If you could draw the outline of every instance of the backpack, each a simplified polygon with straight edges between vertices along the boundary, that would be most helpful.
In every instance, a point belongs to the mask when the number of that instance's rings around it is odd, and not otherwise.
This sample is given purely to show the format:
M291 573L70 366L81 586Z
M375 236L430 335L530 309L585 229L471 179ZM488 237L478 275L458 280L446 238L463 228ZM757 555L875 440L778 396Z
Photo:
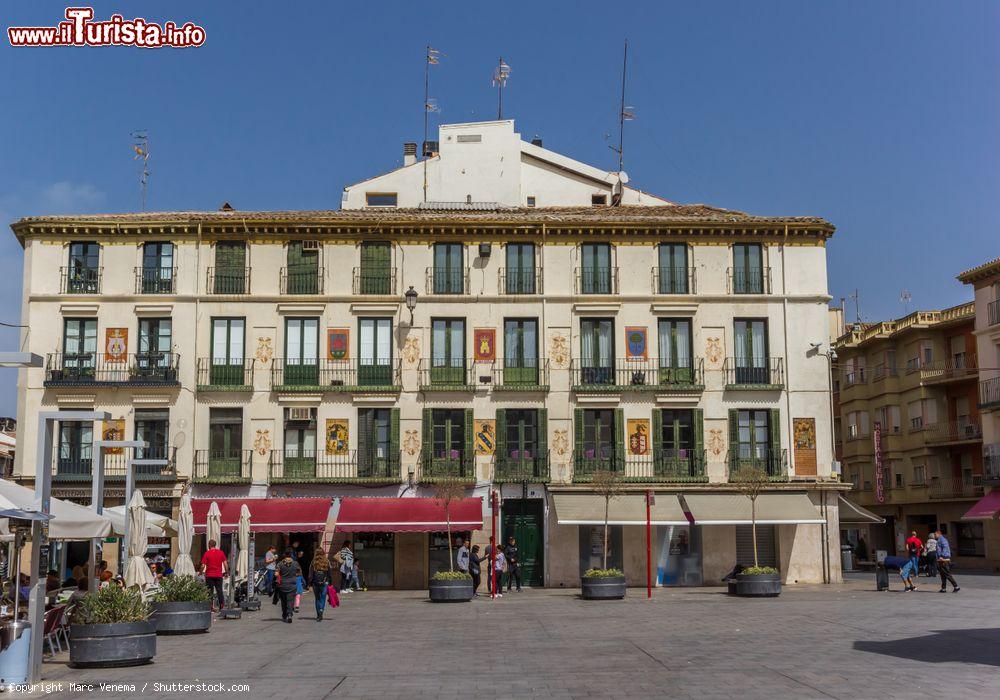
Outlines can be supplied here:
M916 543L911 541L907 543L908 553L912 556L917 556L918 553Z

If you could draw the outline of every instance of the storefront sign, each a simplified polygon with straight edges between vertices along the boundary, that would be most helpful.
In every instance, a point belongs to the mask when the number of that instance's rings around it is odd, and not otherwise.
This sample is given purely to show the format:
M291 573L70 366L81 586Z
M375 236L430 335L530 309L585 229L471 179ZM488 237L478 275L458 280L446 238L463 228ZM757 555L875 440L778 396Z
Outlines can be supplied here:
M349 452L349 419L327 419L326 424L326 454L336 456L346 456Z
M488 456L495 454L496 438L496 433L495 420L491 419L486 419L480 420L478 419L474 421L475 431L475 454Z
M627 422L628 450L630 455L648 455L650 452L650 421L647 419L629 419Z
M108 328L106 331L105 352L107 361L112 362L123 362L127 360L127 350L128 328Z
M631 360L643 360L647 358L647 327L625 327L626 343L626 359Z
M474 334L474 359L477 361L491 361L495 360L495 345L496 329L475 329Z
M875 493L877 502L881 503L885 503L885 489L883 467L881 437L882 427L880 421L874 421L873 426L874 458L875 466Z

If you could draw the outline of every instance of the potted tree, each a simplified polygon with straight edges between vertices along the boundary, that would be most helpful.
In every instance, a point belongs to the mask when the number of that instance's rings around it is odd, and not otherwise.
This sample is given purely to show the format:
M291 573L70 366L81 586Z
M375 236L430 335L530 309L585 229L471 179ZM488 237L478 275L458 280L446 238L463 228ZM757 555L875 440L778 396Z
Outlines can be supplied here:
M103 668L139 665L151 662L156 652L156 633L155 624L149 620L150 608L137 588L123 589L112 584L80 599L73 609L69 635L70 665L74 667L96 667Z
M473 597L472 577L468 573L455 570L452 552L452 543L450 521L451 505L465 496L465 485L457 480L450 480L439 483L436 489L436 499L442 502L445 511L449 556L449 571L439 571L432 576L429 585L429 597L432 602L469 602Z
M735 585L730 590L735 595L745 597L777 597L781 591L780 571L772 566L759 566L756 519L756 501L769 482L767 472L758 465L748 465L740 468L735 480L736 485L740 492L751 501L751 519L754 565L744 569L735 576Z
M159 590L153 597L151 606L152 610L152 620L155 624L157 634L186 634L208 632L212 621L212 609L211 594L205 584L193 575L172 575L163 578Z
M582 578L581 590L583 598L588 600L621 599L626 596L626 579L622 570L615 568L608 568L609 502L622 492L622 480L619 473L611 470L599 470L593 474L592 483L594 491L604 498L605 502L603 548L602 569L588 569Z

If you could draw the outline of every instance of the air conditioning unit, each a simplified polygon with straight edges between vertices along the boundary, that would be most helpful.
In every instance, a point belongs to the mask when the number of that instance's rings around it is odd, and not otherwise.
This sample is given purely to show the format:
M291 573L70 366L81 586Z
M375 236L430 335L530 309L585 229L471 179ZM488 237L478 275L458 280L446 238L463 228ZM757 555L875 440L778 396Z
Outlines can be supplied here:
M302 247L303 251L319 251L321 246L321 242L316 240L306 240L302 242Z
M312 408L289 408L289 421L312 421Z

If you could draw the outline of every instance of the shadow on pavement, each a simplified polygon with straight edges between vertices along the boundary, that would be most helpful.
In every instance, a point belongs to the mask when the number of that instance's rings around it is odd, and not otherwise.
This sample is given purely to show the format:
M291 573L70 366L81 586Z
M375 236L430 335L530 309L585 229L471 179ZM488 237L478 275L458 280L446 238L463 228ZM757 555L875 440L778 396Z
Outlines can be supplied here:
M941 630L923 636L890 641L856 641L853 645L853 649L929 663L960 662L996 666L1000 666L1000 656L997 652L997 648L1000 643L1000 628Z

